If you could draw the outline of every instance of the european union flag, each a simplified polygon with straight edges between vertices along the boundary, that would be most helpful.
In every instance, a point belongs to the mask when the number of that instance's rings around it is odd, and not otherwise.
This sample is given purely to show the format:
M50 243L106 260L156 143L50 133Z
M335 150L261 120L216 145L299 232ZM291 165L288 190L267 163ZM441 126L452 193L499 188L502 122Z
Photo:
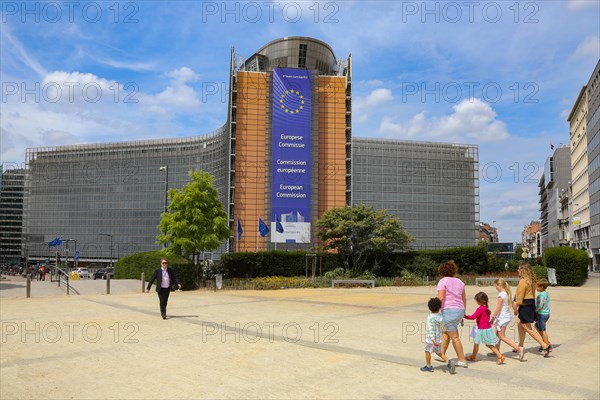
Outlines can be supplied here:
M269 232L270 230L263 220L259 217L259 232L262 237L266 236Z
M279 217L276 216L276 231L280 233L284 233L284 229L280 221Z
M242 226L239 218L238 217L237 232L237 240L239 241L241 239L243 232Z
M60 237L56 237L56 238L49 242L48 245L50 247L58 246L62 245L62 239Z

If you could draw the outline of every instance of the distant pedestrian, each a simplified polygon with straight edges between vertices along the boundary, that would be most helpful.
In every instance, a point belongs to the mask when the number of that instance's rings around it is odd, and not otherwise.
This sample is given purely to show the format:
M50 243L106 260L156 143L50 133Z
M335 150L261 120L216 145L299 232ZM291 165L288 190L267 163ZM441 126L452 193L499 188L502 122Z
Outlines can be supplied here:
M520 350L517 344L506 336L506 329L512 319L512 315L511 311L512 307L512 297L510 287L504 279L499 278L494 281L498 294L496 306L491 316L491 322L496 329L496 333L499 339L500 339L495 347L499 350L502 341L512 347L514 353L518 353Z
M451 341L458 358L456 365L465 368L468 366L466 362L462 345L458 332L458 324L462 322L466 306L466 300L465 285L456 275L459 269L453 260L439 265L438 269L438 273L441 278L437 286L438 297L442 302L442 315L443 319L442 332L442 353L445 357L450 341ZM447 367L452 368L449 362Z
M157 280L156 291L158 295L161 314L162 319L167 319L166 311L169 295L171 290L171 286L177 285L179 289L181 289L181 285L174 271L174 270L168 268L168 262L164 257L161 261L161 267L155 270L147 286L146 292L149 293L151 287L154 281Z
M543 341L548 344L549 351L552 352L552 346L549 340L546 328L546 324L550 317L550 298L547 289L550 283L545 279L541 279L537 281L537 291L539 292L536 298L536 320L535 327L542 337ZM544 348L540 347L538 351L542 352Z
M442 304L441 300L438 297L429 299L428 306L430 313L426 320L426 332L424 350L425 351L426 365L419 369L424 372L433 372L433 367L431 364L431 358L433 353L437 354L444 362L448 362L451 374L455 372L455 366L453 362L448 360L448 358L443 354L441 349L442 337L441 325L443 320L440 311Z
M534 330L531 325L535 320L536 314L535 297L536 279L530 264L526 263L520 263L518 269L520 280L516 292L515 301L513 304L514 315L518 315L519 321L518 325L519 337L519 349L520 347L519 359L522 361L524 357L524 348L525 334L527 333L539 343L544 353L544 357L548 357L550 350L549 346L542 338L539 333Z
M465 358L470 361L476 361L476 357L479 349L479 345L482 343L492 350L498 358L497 362L498 366L504 362L504 357L495 346L499 340L490 322L491 311L489 310L488 303L488 298L487 294L483 292L480 292L475 295L475 300L479 306L472 315L465 315L465 318L471 320L476 320L477 326L476 333L474 339L474 345L472 354Z

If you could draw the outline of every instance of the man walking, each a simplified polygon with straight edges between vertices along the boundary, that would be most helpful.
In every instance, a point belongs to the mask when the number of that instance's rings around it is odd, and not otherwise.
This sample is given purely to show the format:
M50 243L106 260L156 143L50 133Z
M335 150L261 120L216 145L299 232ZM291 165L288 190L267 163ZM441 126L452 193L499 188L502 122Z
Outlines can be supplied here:
M166 319L166 310L169 296L172 284L177 284L179 289L181 289L181 284L175 273L172 269L168 269L168 262L164 257L161 261L161 267L155 270L147 286L146 292L149 293L151 287L154 281L157 280L156 289L159 299L161 315L163 319Z

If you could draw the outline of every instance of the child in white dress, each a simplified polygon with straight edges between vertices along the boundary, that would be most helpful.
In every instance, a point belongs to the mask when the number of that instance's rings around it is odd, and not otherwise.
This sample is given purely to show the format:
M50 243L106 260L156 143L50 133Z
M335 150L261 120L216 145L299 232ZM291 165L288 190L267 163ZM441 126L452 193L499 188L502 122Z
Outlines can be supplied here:
M491 316L491 321L496 330L497 336L500 339L495 347L499 350L501 342L504 342L513 348L513 352L518 353L522 351L517 344L506 336L506 331L507 327L511 321L512 317L511 308L512 310L512 299L510 287L504 279L500 278L495 280L495 286L498 293L497 304Z

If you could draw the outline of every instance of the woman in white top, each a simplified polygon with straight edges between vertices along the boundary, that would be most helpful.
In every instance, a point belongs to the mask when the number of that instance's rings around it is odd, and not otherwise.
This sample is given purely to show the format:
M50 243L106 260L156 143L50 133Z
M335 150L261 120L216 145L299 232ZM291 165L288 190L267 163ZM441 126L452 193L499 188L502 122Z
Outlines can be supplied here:
M513 348L513 352L520 353L520 347L506 336L506 329L512 318L511 309L512 304L510 287L509 286L504 279L500 278L495 280L495 286L498 293L497 305L491 316L491 323L495 326L497 334L500 340L495 346L499 350L502 341L506 343Z

